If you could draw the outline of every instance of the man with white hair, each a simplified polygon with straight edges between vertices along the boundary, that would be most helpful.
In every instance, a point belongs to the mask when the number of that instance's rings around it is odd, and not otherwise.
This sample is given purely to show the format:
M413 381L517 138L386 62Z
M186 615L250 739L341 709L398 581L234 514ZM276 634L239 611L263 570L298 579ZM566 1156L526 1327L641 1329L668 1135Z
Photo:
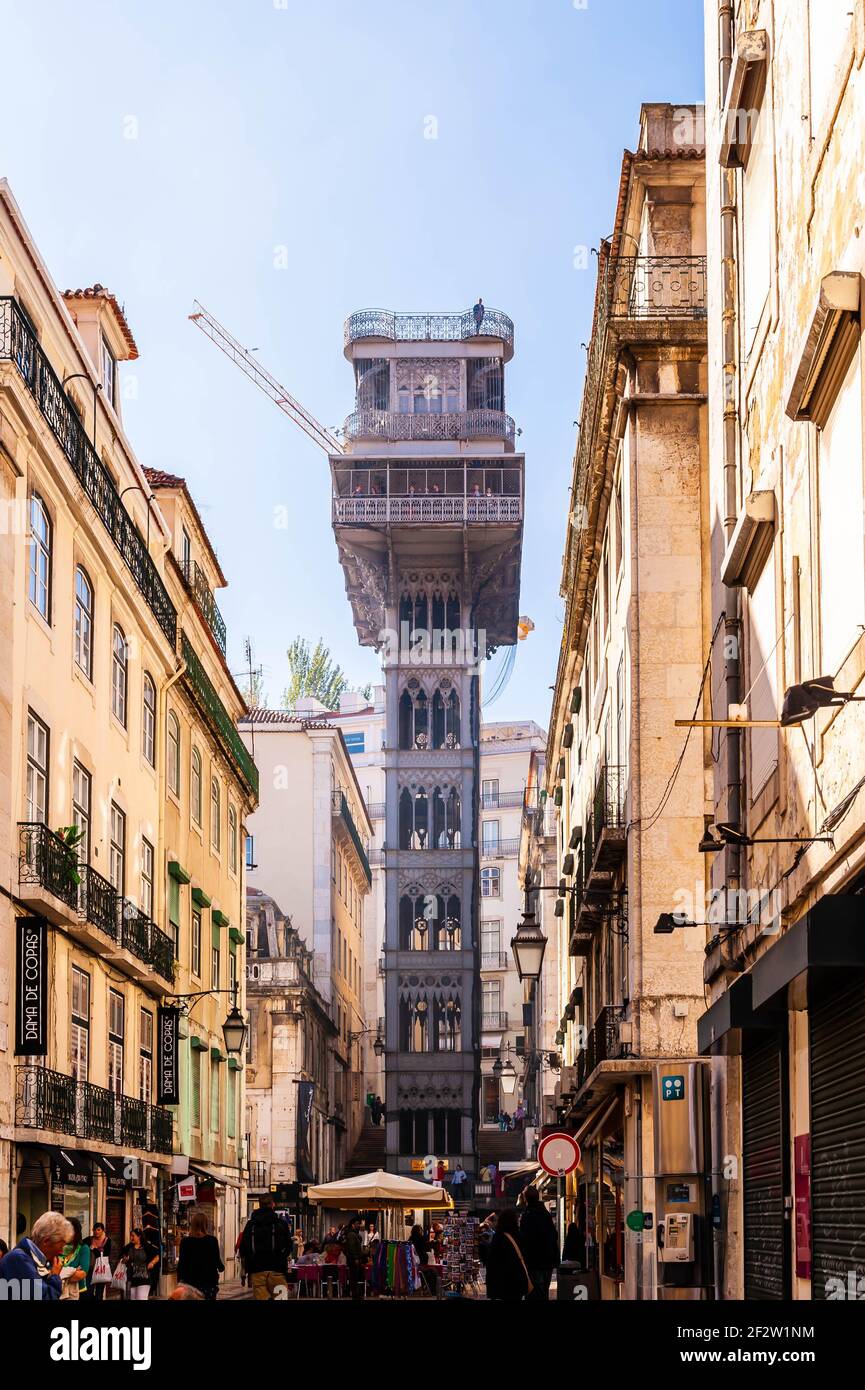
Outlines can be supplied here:
M73 1229L66 1217L56 1211L49 1211L36 1219L29 1237L25 1236L4 1258L0 1275L0 1297L8 1297L10 1288L16 1288L15 1297L37 1300L59 1300L61 1292L61 1253L65 1245L73 1238ZM24 1293L25 1285L30 1291Z

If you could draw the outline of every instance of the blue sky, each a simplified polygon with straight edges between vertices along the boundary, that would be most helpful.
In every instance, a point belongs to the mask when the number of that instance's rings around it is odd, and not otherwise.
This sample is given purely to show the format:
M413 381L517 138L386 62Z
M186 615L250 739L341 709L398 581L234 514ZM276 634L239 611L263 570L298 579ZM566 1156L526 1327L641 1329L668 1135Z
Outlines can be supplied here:
M272 703L279 701L286 677L285 649L295 634L324 638L356 684L377 679L377 659L357 644L330 525L326 457L187 321L197 297L327 426L339 424L352 408L352 376L342 354L342 319L356 307L461 310L479 295L515 319L517 351L509 370L507 407L523 430L528 490L521 606L537 626L518 652L513 677L486 717L547 719L564 613L559 588L567 499L595 272L574 269L575 246L594 246L611 230L622 150L634 145L641 101L703 99L702 3L693 0L459 0L121 0L41 0L41 4L3 3L5 117L0 135L0 166L60 288L103 282L123 301L142 357L133 365L138 398L124 404L125 423L142 463L183 474L195 496L231 587L218 597L228 624L230 664L241 667L244 636L251 636ZM289 508L288 528L274 528L275 509ZM437 139L423 138L431 115L437 120Z

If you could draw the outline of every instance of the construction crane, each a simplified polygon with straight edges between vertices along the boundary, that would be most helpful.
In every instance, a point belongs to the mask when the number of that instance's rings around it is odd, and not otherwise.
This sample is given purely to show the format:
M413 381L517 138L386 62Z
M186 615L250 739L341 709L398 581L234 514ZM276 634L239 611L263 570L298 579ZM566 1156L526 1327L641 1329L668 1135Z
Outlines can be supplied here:
M275 403L296 424L328 454L343 454L343 448L334 434L322 425L260 364L250 351L241 345L198 300L194 300L195 310L188 318Z

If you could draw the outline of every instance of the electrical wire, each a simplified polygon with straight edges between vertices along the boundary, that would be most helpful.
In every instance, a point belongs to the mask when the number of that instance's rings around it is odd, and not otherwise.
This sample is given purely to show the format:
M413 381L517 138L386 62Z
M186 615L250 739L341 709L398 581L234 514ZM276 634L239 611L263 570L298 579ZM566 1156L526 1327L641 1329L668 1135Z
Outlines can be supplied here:
M658 820L669 800L682 767L693 729L689 727L679 756L657 807L649 816L637 818L629 822L627 829L637 828L641 830L650 830ZM703 693L711 667L713 646L727 615L722 611L709 643L709 653L703 670L692 719L696 720L702 703Z

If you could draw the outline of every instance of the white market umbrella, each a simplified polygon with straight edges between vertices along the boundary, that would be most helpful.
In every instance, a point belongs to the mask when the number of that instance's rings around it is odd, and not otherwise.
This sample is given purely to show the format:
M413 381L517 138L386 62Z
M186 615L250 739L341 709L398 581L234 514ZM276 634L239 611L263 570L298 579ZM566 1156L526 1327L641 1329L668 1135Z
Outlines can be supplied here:
M306 1192L309 1201L333 1208L357 1210L385 1209L395 1207L410 1209L450 1210L453 1205L450 1196L443 1188L382 1170L366 1173L311 1187Z

